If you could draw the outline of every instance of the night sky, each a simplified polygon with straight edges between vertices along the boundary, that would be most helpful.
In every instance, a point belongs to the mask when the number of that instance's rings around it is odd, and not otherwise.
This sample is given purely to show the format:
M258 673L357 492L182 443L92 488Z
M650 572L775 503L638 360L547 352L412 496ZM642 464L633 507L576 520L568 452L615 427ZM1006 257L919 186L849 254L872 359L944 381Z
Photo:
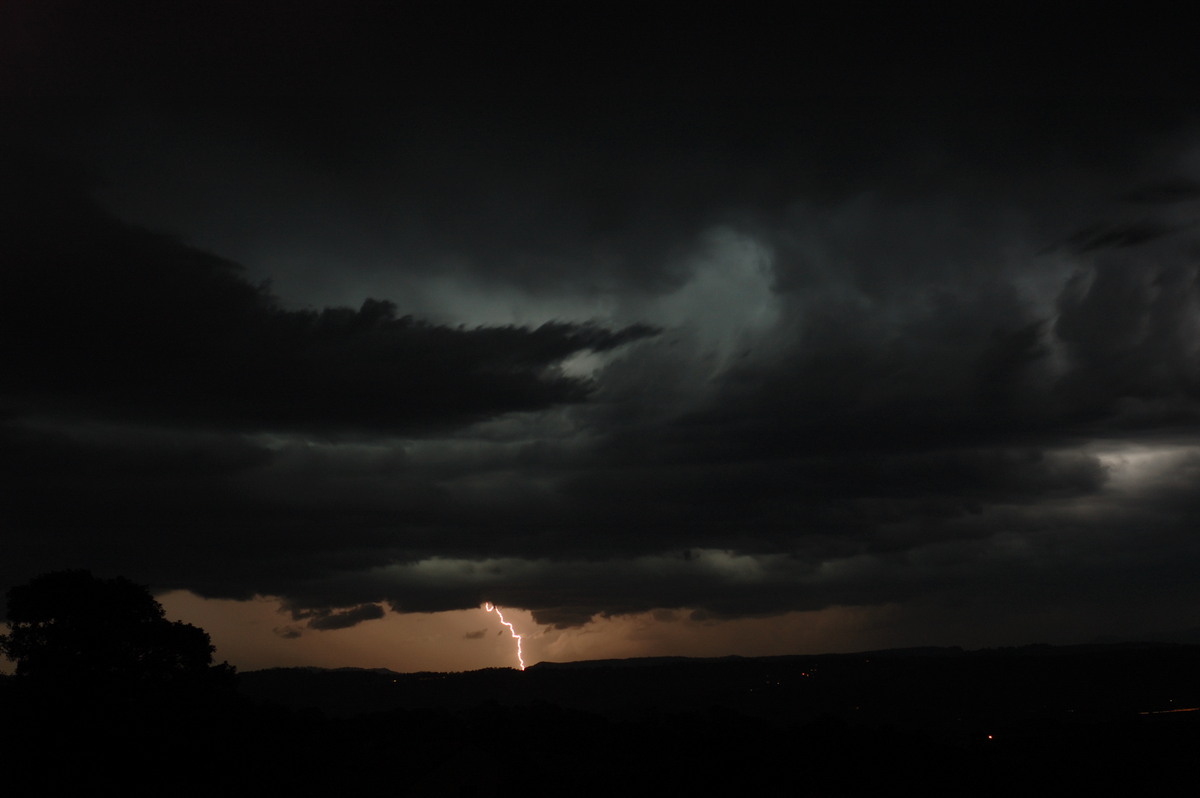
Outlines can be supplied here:
M1113 19L1098 32L1071 17L896 12L848 4L775 19L744 3L709 14L615 4L142 3L15 2L0 10L0 589L53 569L86 568L151 586L172 615L203 626L234 665L321 664L458 669L512 664L512 642L480 604L500 604L526 635L526 660L669 654L783 654L919 645L981 646L1196 637L1200 615L1200 111L1195 51L1168 20Z

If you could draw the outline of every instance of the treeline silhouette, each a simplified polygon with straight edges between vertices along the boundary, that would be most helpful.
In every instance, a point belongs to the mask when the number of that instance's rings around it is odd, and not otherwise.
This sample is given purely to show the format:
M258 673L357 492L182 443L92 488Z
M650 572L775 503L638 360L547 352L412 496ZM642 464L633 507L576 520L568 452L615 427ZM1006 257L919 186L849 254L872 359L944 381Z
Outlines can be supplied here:
M7 789L14 795L54 795L84 789L124 795L422 795L455 796L782 794L822 796L914 792L935 795L1077 794L1129 785L1141 793L1188 784L1200 734L1200 703L1200 647L1151 645L987 650L933 649L803 657L627 660L484 670L453 674L299 668L240 673L211 662L212 647L202 629L166 621L148 591L124 580L98 580L83 571L42 576L9 592L10 633L0 643L17 664L17 674L0 679L0 741Z

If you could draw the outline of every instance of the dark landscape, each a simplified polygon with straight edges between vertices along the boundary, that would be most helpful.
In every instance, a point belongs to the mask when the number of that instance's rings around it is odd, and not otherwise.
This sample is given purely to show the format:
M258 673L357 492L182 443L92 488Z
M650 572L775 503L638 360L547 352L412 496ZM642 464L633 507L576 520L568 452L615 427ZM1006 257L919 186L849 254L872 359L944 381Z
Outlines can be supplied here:
M905 789L933 795L1078 794L1117 785L1140 791L1188 786L1200 738L1200 646L1126 644L1068 647L1036 646L990 650L930 649L787 657L694 659L678 658L538 664L522 672L512 669L402 674L383 670L286 668L239 673L234 684L157 696L76 695L27 693L13 676L0 681L9 782L50 794L70 787L107 788L138 794L308 794L489 796L736 793L750 795L871 795Z

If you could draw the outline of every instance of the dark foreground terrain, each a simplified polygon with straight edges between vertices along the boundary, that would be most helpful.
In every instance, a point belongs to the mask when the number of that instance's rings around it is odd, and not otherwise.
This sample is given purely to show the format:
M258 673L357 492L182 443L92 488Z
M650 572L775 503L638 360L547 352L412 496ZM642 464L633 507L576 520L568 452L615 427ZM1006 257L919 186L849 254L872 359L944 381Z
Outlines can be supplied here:
M1138 793L1189 787L1200 742L1200 655L1200 646L1127 645L1065 648L1035 647L968 652L940 649L799 657L606 661L444 674L357 670L278 669L239 674L235 684L201 689L31 689L13 677L0 681L5 786L13 795L60 794L65 788L162 795L689 795L861 795L874 794L1003 795L1081 794L1118 788Z

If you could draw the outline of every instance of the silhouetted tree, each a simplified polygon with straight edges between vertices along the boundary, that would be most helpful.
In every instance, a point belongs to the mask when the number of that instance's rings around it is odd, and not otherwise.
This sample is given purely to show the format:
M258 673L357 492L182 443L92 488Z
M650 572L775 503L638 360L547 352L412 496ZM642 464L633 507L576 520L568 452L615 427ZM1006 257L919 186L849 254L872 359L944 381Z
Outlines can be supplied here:
M240 739L229 731L252 727L238 698L233 667L211 665L214 648L205 630L165 618L163 608L144 587L123 578L101 579L84 570L46 573L8 591L7 619L12 630L0 639L0 651L17 662L17 675L5 678L0 697L0 751L4 751L6 785L13 794L66 795L85 789L131 795L158 794L166 790L178 795L211 795L239 756ZM210 766L184 768L181 751ZM64 751L70 759L71 767L62 767Z
M10 590L7 595L10 633L0 637L0 651L17 662L16 676L31 680L52 681L59 685L99 683L160 684L209 675L214 648L206 631L189 624L166 620L163 609L146 588L124 578L100 579L83 570L46 573Z

